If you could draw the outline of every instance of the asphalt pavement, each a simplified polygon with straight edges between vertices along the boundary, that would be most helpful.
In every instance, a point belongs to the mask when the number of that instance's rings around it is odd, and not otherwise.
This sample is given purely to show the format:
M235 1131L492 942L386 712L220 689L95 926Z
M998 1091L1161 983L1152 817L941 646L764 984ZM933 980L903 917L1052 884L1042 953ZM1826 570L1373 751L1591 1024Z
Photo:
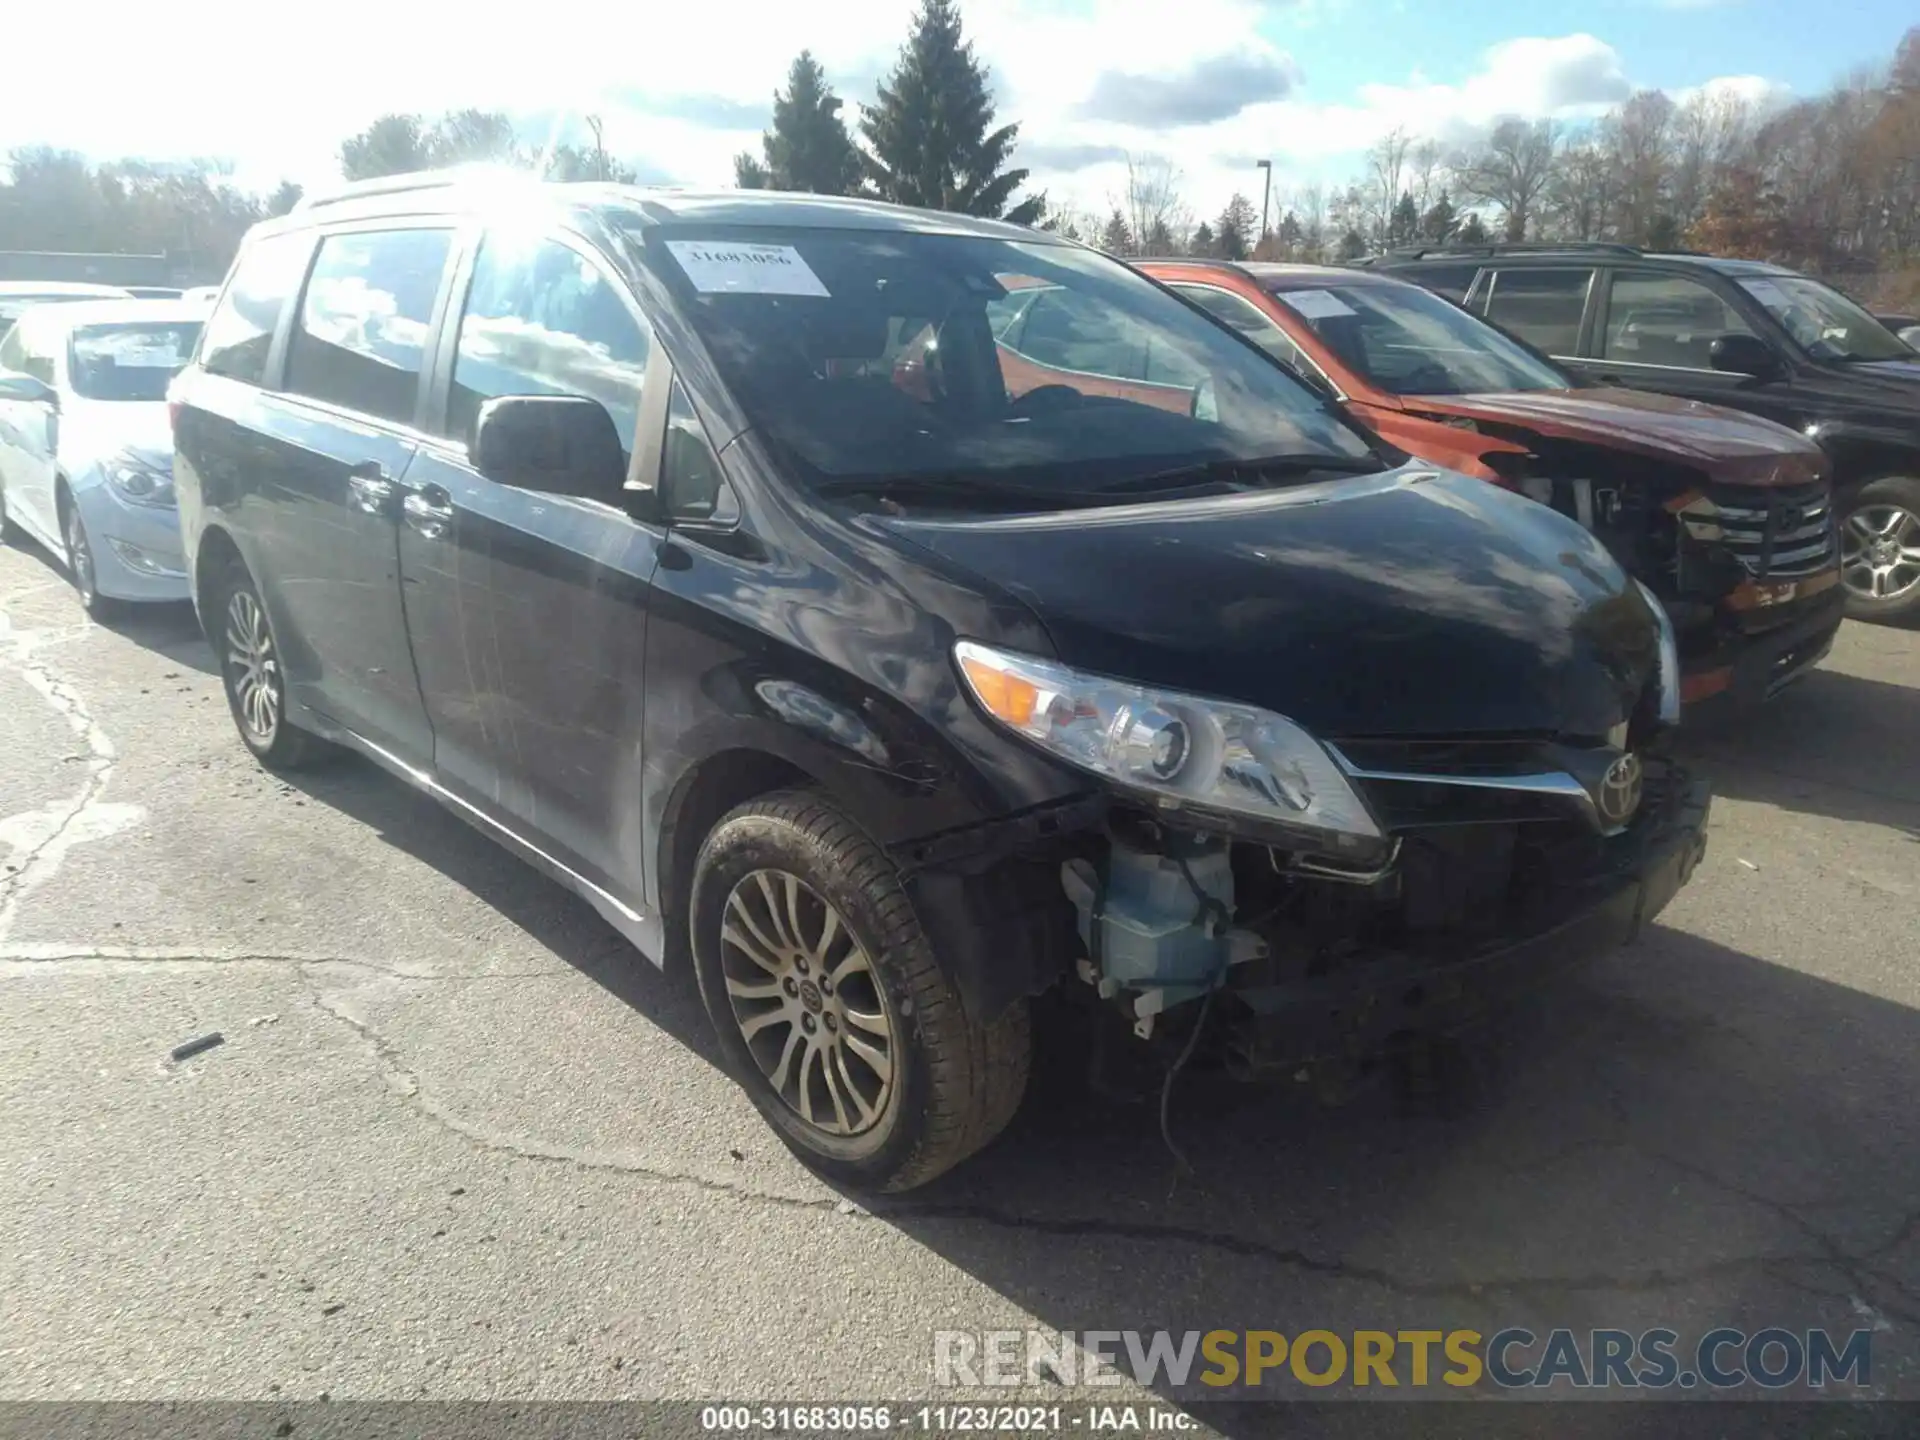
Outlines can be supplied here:
M1848 624L1826 664L1742 731L1688 747L1717 789L1707 860L1649 936L1477 1040L1445 1104L1407 1109L1387 1084L1330 1109L1309 1095L1197 1085L1176 1098L1172 1122L1195 1171L1178 1172L1149 1110L1091 1094L1057 1030L1020 1120L987 1154L932 1188L879 1207L841 1196L800 1168L716 1067L691 982L640 961L591 910L419 795L356 760L290 782L262 772L239 744L189 610L161 607L109 628L87 622L56 564L24 543L0 561L0 1399L865 1399L931 1397L934 1330L1478 1329L1871 1330L1871 1396L1920 1398L1920 922L1920 632ZM225 1043L176 1063L171 1048L216 1030Z

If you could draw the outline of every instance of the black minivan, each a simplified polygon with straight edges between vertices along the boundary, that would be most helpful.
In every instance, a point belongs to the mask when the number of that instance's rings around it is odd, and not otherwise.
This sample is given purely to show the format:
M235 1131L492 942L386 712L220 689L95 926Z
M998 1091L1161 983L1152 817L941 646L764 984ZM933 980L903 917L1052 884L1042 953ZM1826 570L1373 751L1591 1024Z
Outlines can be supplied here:
M1541 505L1383 450L1258 349L1119 261L1022 227L849 200L424 175L349 187L252 232L173 396L178 501L196 600L243 740L267 766L294 767L347 747L420 786L587 898L654 962L691 961L725 1059L784 1140L833 1179L896 1191L922 1183L987 1144L1018 1108L1029 1070L1029 999L1058 986L1174 1074L1191 1059L1251 1076L1347 1062L1476 1010L1500 989L1627 940L1687 881L1703 848L1706 788L1651 750L1677 714L1677 658L1663 614L1585 530ZM1073 368L1013 398L995 322L1030 286L1048 286Z

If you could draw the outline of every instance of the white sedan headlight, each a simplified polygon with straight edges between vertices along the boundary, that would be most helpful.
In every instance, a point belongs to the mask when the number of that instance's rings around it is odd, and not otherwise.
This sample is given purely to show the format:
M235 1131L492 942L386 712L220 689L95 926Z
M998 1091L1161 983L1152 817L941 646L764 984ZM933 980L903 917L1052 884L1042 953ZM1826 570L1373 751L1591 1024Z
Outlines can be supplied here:
M120 456L107 462L102 468L108 484L121 499L133 504L157 508L171 508L176 504L171 474L134 457Z
M1082 672L1054 663L961 640L954 651L959 670L976 702L997 722L1051 754L1164 808L1191 806L1249 818L1294 831L1335 852L1370 847L1383 833L1348 779L1321 744L1288 719L1257 708L1159 690Z

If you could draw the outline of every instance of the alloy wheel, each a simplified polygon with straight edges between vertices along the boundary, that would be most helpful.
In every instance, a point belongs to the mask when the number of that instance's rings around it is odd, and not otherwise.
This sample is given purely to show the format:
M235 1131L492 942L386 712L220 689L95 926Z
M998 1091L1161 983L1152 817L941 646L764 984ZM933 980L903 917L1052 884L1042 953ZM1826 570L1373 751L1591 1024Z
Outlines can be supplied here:
M69 565L75 587L83 603L90 606L93 602L96 594L95 566L82 519L76 506L68 511L66 535Z
M234 697L237 714L253 740L262 747L271 745L278 729L282 707L281 680L270 629L260 603L250 591L242 589L231 594L227 608L226 649L226 674Z
M836 909L803 880L784 870L758 869L745 875L729 893L721 920L721 967L734 1019L752 1057L773 1091L804 1121L831 1136L848 1137L869 1131L884 1118L896 1087L900 1053L894 1026L869 954Z
M1849 514L1842 531L1842 577L1848 589L1864 599L1887 600L1902 597L1920 587L1920 517L1901 505L1873 503Z

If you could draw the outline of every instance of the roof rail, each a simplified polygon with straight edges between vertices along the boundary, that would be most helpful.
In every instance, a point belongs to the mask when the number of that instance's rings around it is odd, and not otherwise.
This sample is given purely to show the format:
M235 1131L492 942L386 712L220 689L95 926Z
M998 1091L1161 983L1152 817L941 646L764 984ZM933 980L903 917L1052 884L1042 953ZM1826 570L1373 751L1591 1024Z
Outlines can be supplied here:
M1491 242L1480 244L1450 244L1397 247L1378 255L1363 257L1354 263L1371 264L1383 259L1418 259L1437 256L1488 256L1504 254L1590 252L1639 256L1644 253L1640 247L1618 242L1589 241Z
M322 193L304 195L292 208L292 214L366 197L447 188L487 179L517 179L529 184L541 183L532 173L489 164L476 164L394 174L350 182Z

